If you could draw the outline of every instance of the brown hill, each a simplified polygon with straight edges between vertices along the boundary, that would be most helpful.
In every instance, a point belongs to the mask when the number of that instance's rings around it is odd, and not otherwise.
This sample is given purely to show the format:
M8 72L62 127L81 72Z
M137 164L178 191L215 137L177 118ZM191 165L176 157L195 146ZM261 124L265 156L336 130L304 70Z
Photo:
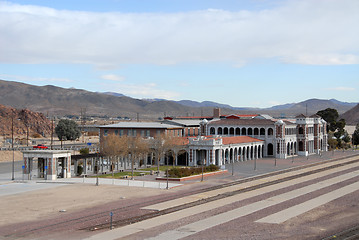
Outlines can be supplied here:
M292 117L302 113L310 115L329 107L337 109L339 113L343 113L353 107L352 103L345 103L337 101L333 99L329 100L311 99L299 103L287 104L264 109L256 108L232 108L231 106L207 101L200 103L193 101L181 101L177 102L160 99L151 101L147 100L141 100L115 94L92 92L79 89L71 89L62 88L50 85L44 86L36 86L17 82L0 80L0 104L20 109L25 108L30 110L47 114L51 116L55 115L59 116L70 115L81 116L81 109L86 108L86 116L103 116L105 115L113 117L121 116L136 119L138 113L141 120L152 120L165 116L212 116L213 112L213 107L221 107L221 114L236 114L259 113L268 114L277 117Z
M353 108L349 110L343 114L342 113L341 118L345 119L348 126L349 125L354 125L359 124L359 104Z
M29 135L36 133L49 136L51 133L51 122L41 113L35 112L25 109L20 110L2 105L0 105L0 131L3 136L10 136L12 132L12 123L13 121L14 135L26 135L28 129L29 131Z
M201 112L205 115L211 115L214 109L210 107L200 109L181 105L173 101L165 101L151 102L132 98L124 96L116 96L95 92L91 92L79 89L66 89L50 85L44 86L36 86L17 82L0 80L0 104L17 108L24 108L43 113L49 113L49 115L66 115L68 114L80 116L81 108L86 108L86 115L95 115L99 116L103 115L114 116L125 116L135 119L138 112L141 118L154 118L163 117L164 113L168 115L185 115L189 114L199 115ZM226 112L225 108L222 112Z

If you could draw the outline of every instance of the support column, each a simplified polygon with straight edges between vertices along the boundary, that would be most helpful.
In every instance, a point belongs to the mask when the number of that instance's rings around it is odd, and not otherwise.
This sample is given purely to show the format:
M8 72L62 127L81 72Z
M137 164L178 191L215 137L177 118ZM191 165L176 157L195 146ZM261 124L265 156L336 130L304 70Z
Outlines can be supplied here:
M56 157L55 159L52 155L52 157L46 159L47 163L46 178L48 180L55 180L57 179L56 164L55 165L56 161Z
M71 178L71 157L66 157L65 159L66 163L66 167L67 171L66 172L66 176L63 177L67 178Z

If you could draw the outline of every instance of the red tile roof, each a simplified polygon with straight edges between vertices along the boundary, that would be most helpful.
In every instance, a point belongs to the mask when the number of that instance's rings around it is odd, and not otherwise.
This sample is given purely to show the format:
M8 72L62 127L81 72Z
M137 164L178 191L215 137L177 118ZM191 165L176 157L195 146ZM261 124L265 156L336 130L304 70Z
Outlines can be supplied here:
M222 137L222 142L224 145L233 144L243 143L260 142L264 142L264 140L262 140L247 136L234 136L232 137Z
M215 125L247 125L258 126L269 125L273 125L274 127L274 121L267 119L219 119L221 120L213 121L209 122L208 126Z

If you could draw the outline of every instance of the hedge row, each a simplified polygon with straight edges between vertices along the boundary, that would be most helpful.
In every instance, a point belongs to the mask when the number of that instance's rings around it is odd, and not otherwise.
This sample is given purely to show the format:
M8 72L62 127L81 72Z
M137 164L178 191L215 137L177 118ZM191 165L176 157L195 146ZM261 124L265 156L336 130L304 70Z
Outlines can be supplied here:
M168 170L169 177L176 178L186 177L188 176L201 174L202 172L202 167L192 167L188 168L172 168ZM219 169L219 167L215 165L208 165L210 166L205 166L203 170L205 172L211 172L218 171Z

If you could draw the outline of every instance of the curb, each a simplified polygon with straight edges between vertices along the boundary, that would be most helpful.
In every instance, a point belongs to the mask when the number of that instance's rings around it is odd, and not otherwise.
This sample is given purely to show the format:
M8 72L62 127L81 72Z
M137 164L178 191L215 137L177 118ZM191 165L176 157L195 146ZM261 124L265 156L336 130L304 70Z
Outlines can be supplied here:
M168 178L168 181L178 181L180 182L190 180L197 179L202 177L202 174L198 175L194 175L186 177L178 178ZM220 170L220 171L205 173L204 172L203 177L207 177L215 175L223 174L228 172L228 170ZM167 180L167 178L165 177L157 177L156 180Z

